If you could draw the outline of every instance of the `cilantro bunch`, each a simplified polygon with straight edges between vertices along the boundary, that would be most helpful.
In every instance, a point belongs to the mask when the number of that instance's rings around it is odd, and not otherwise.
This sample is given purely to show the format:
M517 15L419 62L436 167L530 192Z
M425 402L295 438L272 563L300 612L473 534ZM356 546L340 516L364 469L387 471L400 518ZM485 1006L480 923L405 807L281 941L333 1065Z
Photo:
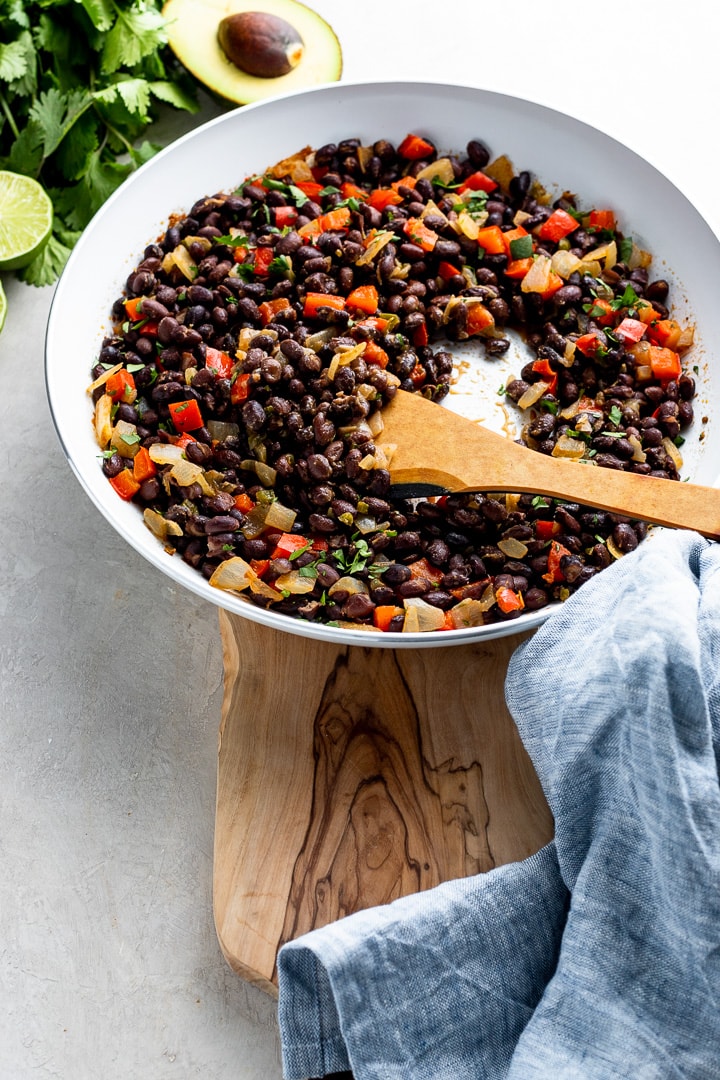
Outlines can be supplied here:
M52 235L43 252L19 275L33 285L50 284L57 278L76 240L97 210L131 172L161 148L143 137L148 126L157 119L162 105L197 112L196 85L170 52L159 2L143 0L0 0L0 168L38 179L53 200L55 222Z

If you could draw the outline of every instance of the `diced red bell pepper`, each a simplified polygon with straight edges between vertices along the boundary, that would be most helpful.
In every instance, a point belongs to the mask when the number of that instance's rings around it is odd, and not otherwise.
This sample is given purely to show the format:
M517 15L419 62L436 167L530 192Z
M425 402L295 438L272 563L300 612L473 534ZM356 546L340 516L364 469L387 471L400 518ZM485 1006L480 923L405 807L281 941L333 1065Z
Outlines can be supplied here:
M489 193L497 189L498 185L496 181L481 171L476 171L464 180L457 190L462 193L468 190L485 192Z
M139 485L156 475L157 469L155 464L150 457L148 449L141 445L133 459L133 477Z
M587 333L578 338L575 343L576 349L586 356L591 357L595 356L602 347L602 343L596 333Z
M173 439L172 442L177 446L184 450L191 443L198 442L189 432L184 432L183 434Z
M534 261L532 257L527 257L509 262L504 272L507 277L516 280L522 280L530 270Z
M636 305L637 313L637 318L645 324L651 324L661 319L661 316L650 302L641 302Z
M402 197L397 191L392 188L378 188L370 192L368 199L369 205L381 212L388 208L389 206L398 205L403 201Z
M588 225L592 228L599 230L605 230L614 232L616 229L616 220L614 212L606 209L604 210L595 209L590 212Z
M217 378L222 379L230 378L233 372L234 362L230 355L226 352L209 346L206 349L205 365L207 369L211 370Z
M505 244L502 231L498 225L484 227L479 229L477 241L479 246L483 248L488 254L505 254Z
M275 225L279 229L292 226L298 218L298 211L296 207L291 205L273 207L273 213Z
M534 524L535 533L537 538L544 541L550 540L562 530L559 523L553 520L543 519L537 519Z
M314 181L299 181L294 183L294 187L298 188L301 191L310 199L314 201L317 199L323 189L324 185L322 183Z
M311 541L307 538L301 535L289 533L282 533L278 539L275 547L271 554L271 559L282 558L288 559L293 553L302 548L306 548L311 546Z
M472 336L481 332L494 325L495 321L493 316L489 310L481 303L468 304L467 313L467 324L466 329L468 334Z
M142 320L144 317L141 310L144 297L136 297L124 301L124 305L127 315L131 322L136 322Z
M421 219L417 218L408 218L404 225L403 230L412 242L416 244L425 251L432 251L437 243L438 237L437 233L427 227Z
M406 136L398 146L397 151L400 156L413 161L420 160L434 155L435 151L433 144L419 136L411 133Z
M306 294L304 302L303 313L305 317L316 317L321 308L331 308L335 310L343 310L345 307L345 299L339 295L322 293L310 292Z
M550 545L548 556L548 565L547 572L542 575L543 579L551 584L566 580L560 568L560 563L563 556L570 554L569 550L558 542L553 540Z
M457 276L461 275L461 270L450 263L443 260L438 264L438 276L444 281L448 281Z
M422 348L428 345L429 341L429 335L427 323L424 321L414 329L412 335L412 342L415 348Z
M610 326L616 321L617 313L609 301L603 298L595 298L592 303L589 313L590 318L600 325L605 326Z
M542 376L543 381L547 381L548 385L547 393L552 394L556 393L558 379L557 374L552 368L547 359L538 359L532 363L532 370L536 372Z
M551 214L549 218L538 227L537 234L540 239L556 243L575 230L579 227L579 222L565 210L558 208Z
M658 319L647 326L647 334L648 338L653 344L671 349L676 350L684 329L675 319Z
M341 184L340 190L343 199L348 199L352 198L361 201L366 201L369 196L369 192L354 183L346 181Z
M329 547L328 540L323 537L314 537L312 543L312 550L318 552L324 552L328 551Z
M647 325L636 319L625 317L613 331L616 336L625 344L630 344L638 342L644 336L648 329Z
M362 355L366 363L369 363L384 369L388 366L389 360L388 353L380 346L376 342L368 341L365 349Z
M349 309L359 311L371 316L378 310L379 298L377 288L371 284L366 284L357 287L351 291L346 300L346 305Z
M426 372L422 364L417 363L411 371L409 377L415 387L418 388L422 386L426 379Z
M254 500L246 493L240 493L234 497L234 502L235 508L243 513L249 513L255 505Z
M351 219L351 212L348 206L336 208L327 212L308 222L297 230L299 235L308 240L325 232L345 230L349 226Z
M129 468L125 468L120 473L113 477L109 478L109 482L119 496L127 501L131 500L140 488L140 484L135 478L132 472Z
M389 324L387 319L380 317L372 317L359 320L355 323L355 326L374 330L383 335L387 331Z
M496 602L503 613L507 614L513 611L522 610L525 606L524 599L521 593L503 585L495 591Z
M447 631L456 629L451 610L449 610L444 612L444 617L442 625L438 627L438 631Z
M543 300L548 300L563 287L564 283L563 279L552 271L549 271L547 278L546 288L539 294Z
M261 277L268 276L270 265L275 257L273 249L267 246L260 246L255 249L254 255L253 268L256 275Z
M404 609L400 607L392 605L378 605L373 612L373 625L380 631L387 632L393 618L400 616L404 616Z
M234 379L231 386L231 403L235 405L243 403L248 399L249 393L249 389L250 373L238 373Z
M275 316L281 311L291 307L291 303L287 297L282 297L262 302L259 306L259 311L264 326L273 321Z
M402 177L397 180L392 182L390 186L396 192L398 192L399 188L403 187L411 190L415 188L417 181L415 177L408 175Z
M118 403L132 404L137 399L137 391L134 376L123 367L116 372L109 376L105 383L105 392L112 398L113 402Z
M653 376L661 382L666 382L680 378L682 371L681 363L679 354L671 349L652 345L649 350L649 361Z
M204 422L200 410L198 402L194 399L190 400L170 403L168 407L173 423L177 431L181 433L186 432L191 432L203 426Z
M251 559L249 563L251 570L253 570L258 577L262 578L266 575L270 565L270 559Z
M408 567L411 573L411 578L424 581L437 586L443 579L443 571L433 565L424 557L414 561Z

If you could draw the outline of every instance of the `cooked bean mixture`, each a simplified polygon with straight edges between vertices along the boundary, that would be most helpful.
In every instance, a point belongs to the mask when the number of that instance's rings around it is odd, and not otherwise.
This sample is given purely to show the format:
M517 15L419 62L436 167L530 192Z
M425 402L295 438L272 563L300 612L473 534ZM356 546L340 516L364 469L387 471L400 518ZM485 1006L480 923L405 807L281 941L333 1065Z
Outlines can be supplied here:
M506 621L566 597L645 539L647 524L585 506L533 495L465 493L411 501L394 500L382 437L382 407L399 387L441 402L454 380L452 343L472 340L489 360L508 351L510 329L523 335L528 361L501 390L522 418L520 441L537 452L602 467L677 480L684 429L693 421L694 380L680 360L693 341L693 328L678 324L668 306L668 282L650 274L651 256L621 231L612 209L582 206L573 194L553 198L533 176L473 138L461 154L440 155L430 139L411 133L397 145L382 139L369 146L356 139L302 151L227 192L202 198L148 247L113 308L114 325L92 370L95 426L104 472L120 498L135 502L158 541L216 585L281 614L319 623L381 631L439 631Z

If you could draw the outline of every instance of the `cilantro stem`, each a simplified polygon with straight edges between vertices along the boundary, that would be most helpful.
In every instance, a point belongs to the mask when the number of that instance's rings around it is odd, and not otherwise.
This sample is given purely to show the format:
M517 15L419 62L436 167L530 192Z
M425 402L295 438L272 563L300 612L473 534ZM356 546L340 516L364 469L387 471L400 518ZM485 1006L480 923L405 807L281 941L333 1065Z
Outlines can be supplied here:
M18 138L19 134L20 133L14 118L4 94L0 90L0 104L15 138Z

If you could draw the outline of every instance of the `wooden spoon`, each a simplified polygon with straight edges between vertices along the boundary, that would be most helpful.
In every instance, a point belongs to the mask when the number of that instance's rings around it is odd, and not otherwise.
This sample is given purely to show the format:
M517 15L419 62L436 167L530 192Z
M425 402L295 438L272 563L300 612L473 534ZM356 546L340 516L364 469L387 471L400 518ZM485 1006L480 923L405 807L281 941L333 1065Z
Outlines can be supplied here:
M720 539L720 489L652 477L555 458L524 447L418 395L400 390L383 410L384 429L376 442L388 452L390 477L395 488L402 486L406 497L438 493L438 489L454 492L472 491L491 492L534 493L576 502L651 523L694 530L710 538Z

